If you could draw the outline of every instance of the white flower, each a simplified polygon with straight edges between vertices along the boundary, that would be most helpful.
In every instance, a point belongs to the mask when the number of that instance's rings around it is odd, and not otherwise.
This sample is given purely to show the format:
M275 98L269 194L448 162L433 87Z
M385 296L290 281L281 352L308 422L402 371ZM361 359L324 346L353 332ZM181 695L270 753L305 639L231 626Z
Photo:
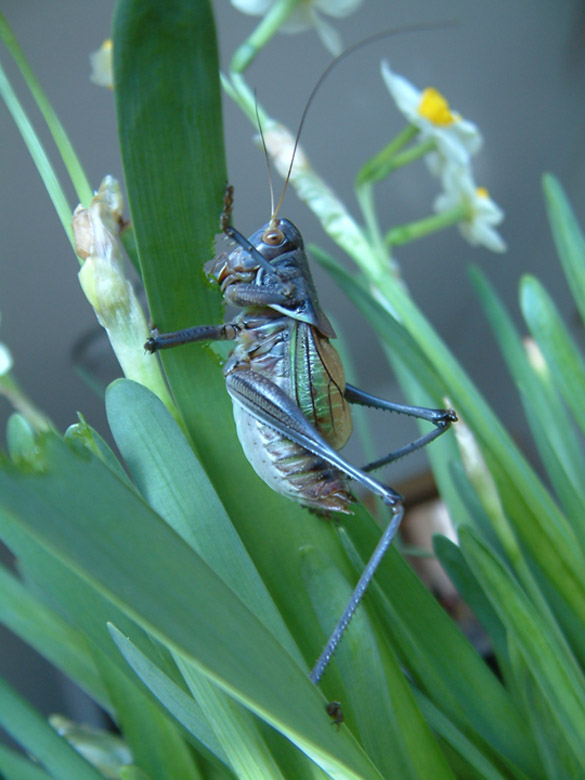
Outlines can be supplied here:
M409 81L393 72L386 60L381 65L382 76L398 108L410 123L419 129L422 140L433 139L437 148L437 154L429 155L428 160L431 171L436 175L441 175L443 163L450 162L460 165L468 165L471 156L478 152L483 142L480 132L475 124L462 118L460 114L451 110L447 101L440 92L430 87L422 91L417 90Z
M500 224L504 217L504 213L490 197L485 188L477 187L468 167L450 164L445 166L442 175L444 190L435 200L433 207L438 213L449 211L463 205L468 213L468 218L459 225L460 233L473 245L482 245L495 252L502 252L506 250L506 244L493 226Z
M6 374L12 369L13 363L13 359L11 353L9 349L4 343L0 342L0 376ZM1 315L0 318L1 321Z
M90 75L90 80L99 86L107 87L113 90L113 44L111 39L106 39L98 50L91 53L89 58L92 71Z
M281 25L280 30L287 33L297 33L314 27L326 48L334 55L340 54L343 48L341 38L335 29L322 19L321 14L339 18L347 17L361 5L362 0L299 0L298 4L290 14L286 21ZM264 16L279 0L231 0L234 7L245 14Z
M11 369L13 365L13 359L9 349L4 343L0 342L0 376L7 374Z

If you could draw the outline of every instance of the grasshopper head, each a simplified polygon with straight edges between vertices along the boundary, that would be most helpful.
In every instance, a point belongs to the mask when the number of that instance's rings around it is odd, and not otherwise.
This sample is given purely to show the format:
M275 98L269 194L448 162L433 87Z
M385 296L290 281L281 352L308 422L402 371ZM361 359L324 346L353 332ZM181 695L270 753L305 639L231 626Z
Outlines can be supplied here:
M288 219L276 219L268 222L251 236L249 240L255 246L265 259L271 261L275 258L286 253L304 249L304 245L302 237L298 229Z

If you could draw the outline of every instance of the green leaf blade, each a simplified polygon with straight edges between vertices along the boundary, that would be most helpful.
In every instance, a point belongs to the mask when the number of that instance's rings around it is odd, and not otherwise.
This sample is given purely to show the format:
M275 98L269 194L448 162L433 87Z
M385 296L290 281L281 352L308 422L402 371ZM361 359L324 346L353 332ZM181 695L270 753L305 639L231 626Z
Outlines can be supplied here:
M46 470L41 474L22 474L12 467L0 473L0 522L8 527L17 526L119 607L122 611L170 649L185 655L220 687L280 731L326 771L345 771L348 777L380 777L349 733L335 735L324 712L324 699L308 679L308 670L293 659L225 584L187 545L102 463L85 453L76 453L50 434L41 440Z
M103 706L108 707L107 696L88 650L86 639L79 631L71 626L59 615L34 597L21 582L4 568L0 566L0 622L33 647L50 662L59 668L79 685L84 690Z
M543 188L548 217L558 254L563 267L568 284L581 315L582 321L585 322L585 238L576 218L570 203L559 181L553 175L547 174L543 177Z
M461 543L464 556L488 595L494 608L512 636L530 671L536 684L547 701L551 713L576 756L581 756L582 768L585 768L585 757L582 750L582 729L585 722L585 678L560 631L551 620L548 624L537 611L503 564L471 530L464 528L461 532Z
M553 485L571 519L576 532L583 541L582 546L585 550L585 490L582 485L581 475L585 472L585 460L572 423L569 419L558 394L530 364L519 335L499 296L479 268L473 267L470 273L473 286L495 335L509 371L519 390L525 410L525 415L543 462L550 476Z
M557 308L549 295L537 279L527 276L522 280L520 296L522 309L526 322L545 357L555 381L581 429L585 432L585 362L562 320Z
M0 770L3 774L4 780L51 780L51 776L30 760L3 745L0 745Z
M65 741L56 732L34 708L30 705L4 680L0 678L0 724L26 751L31 753L54 776L66 780L103 780L101 773L96 770Z
M227 178L224 158L218 59L213 18L208 0L196 3L177 0L162 4L149 0L123 0L117 7L114 24L114 64L117 113L126 184L143 279L153 320L160 330L174 330L196 324L218 322L221 316L218 294L211 294L203 274L203 263L211 258ZM162 359L177 404L193 430L199 432L193 441L211 439L218 429L213 424L214 410L226 412L227 398L222 399L221 378L211 355L197 344L166 352ZM193 376L210 375L212 384L198 387L199 401L193 404ZM223 401L218 408L215 398Z

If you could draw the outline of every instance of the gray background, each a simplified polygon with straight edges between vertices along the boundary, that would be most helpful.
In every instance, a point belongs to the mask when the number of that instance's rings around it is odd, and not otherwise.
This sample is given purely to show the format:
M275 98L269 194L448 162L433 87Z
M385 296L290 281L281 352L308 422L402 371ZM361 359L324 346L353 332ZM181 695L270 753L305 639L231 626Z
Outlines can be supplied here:
M360 11L336 25L347 46L383 29L419 22L454 20L456 28L381 41L356 53L334 72L318 94L306 123L302 142L314 166L356 211L351 182L360 165L404 126L378 74L382 56L417 86L435 85L447 95L453 107L478 124L487 142L475 163L476 179L507 212L501 231L510 249L502 256L468 246L455 229L400 249L397 254L413 296L524 447L529 447L521 409L467 281L466 268L471 262L481 265L516 316L518 280L523 273L532 272L545 282L580 341L583 337L547 229L539 181L544 170L555 173L567 189L580 219L584 222L585 60L584 5L576 0L440 1L434 3L366 0ZM95 331L95 318L77 284L77 264L40 180L9 115L0 107L1 225L0 337L13 351L18 379L61 430L72 422L78 409L100 431L107 430L102 401L91 393L74 371L70 351L82 336ZM97 2L12 0L1 5L70 136L95 187L107 172L121 179L112 94L89 83L88 55L108 34L114 0ZM299 36L282 35L251 67L247 78L271 114L295 128L312 86L331 58L312 31ZM235 225L249 233L269 218L269 199L263 155L249 142L254 130L226 99L225 124L230 179L236 189ZM361 387L400 401L389 371L359 317L319 270L315 274L324 308L342 322L358 367ZM67 709L79 718L87 718L81 699L48 676L40 662L5 639L0 656L0 671L19 678L18 686L46 712ZM395 224L427 215L437 187L421 164L401 172L379 188L380 212ZM223 64L257 21L237 13L226 0L216 4ZM295 221L308 240L328 246L314 218L290 192L282 213ZM97 338L87 355L104 383L118 375L104 338ZM394 485L425 468L423 460L409 459L395 467ZM2 60L22 96L26 93L2 49ZM10 410L0 398L1 430ZM384 435L379 446L389 448Z

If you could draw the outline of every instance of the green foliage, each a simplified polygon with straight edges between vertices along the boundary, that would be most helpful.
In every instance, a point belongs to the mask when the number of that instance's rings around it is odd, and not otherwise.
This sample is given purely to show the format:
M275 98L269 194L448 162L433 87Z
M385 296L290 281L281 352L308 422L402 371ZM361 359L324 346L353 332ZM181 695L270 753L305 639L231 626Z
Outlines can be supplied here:
M351 277L321 251L315 254L368 319L394 362L413 402L439 404L446 394L475 438L459 454L452 436L434 444L430 455L441 491L458 527L460 546L438 537L435 552L492 640L502 677L495 675L394 549L389 552L319 688L312 686L307 675L380 533L363 507L339 525L314 517L268 490L251 471L239 448L216 356L197 344L164 354L163 363L178 411L170 412L147 388L123 378L109 386L106 401L109 425L124 464L84 421L62 438L50 430L37 435L22 417L10 421L10 456L3 456L0 472L0 531L19 561L20 576L0 570L0 616L5 624L88 692L116 721L135 762L106 774L77 752L4 682L0 688L2 725L38 763L1 747L0 768L6 779L79 778L388 778L517 780L582 777L585 773L585 526L584 458L577 428L584 429L585 363L545 290L533 277L521 282L521 307L540 354L531 360L496 294L476 268L471 280L521 395L552 493L519 451L479 393L393 275L371 278L366 267ZM210 256L225 182L217 56L212 14L208 2L121 0L114 23L116 96L126 183L140 268L153 318L163 330L221 319L220 296L207 285L200 268ZM579 310L585 313L585 243L559 184L547 176L544 185L553 234ZM330 700L341 701L345 722L336 729L324 710ZM21 57L6 28L2 35L16 58ZM484 459L468 465L472 445ZM5 87L4 97L14 108L13 93ZM24 118L23 135L35 139Z

